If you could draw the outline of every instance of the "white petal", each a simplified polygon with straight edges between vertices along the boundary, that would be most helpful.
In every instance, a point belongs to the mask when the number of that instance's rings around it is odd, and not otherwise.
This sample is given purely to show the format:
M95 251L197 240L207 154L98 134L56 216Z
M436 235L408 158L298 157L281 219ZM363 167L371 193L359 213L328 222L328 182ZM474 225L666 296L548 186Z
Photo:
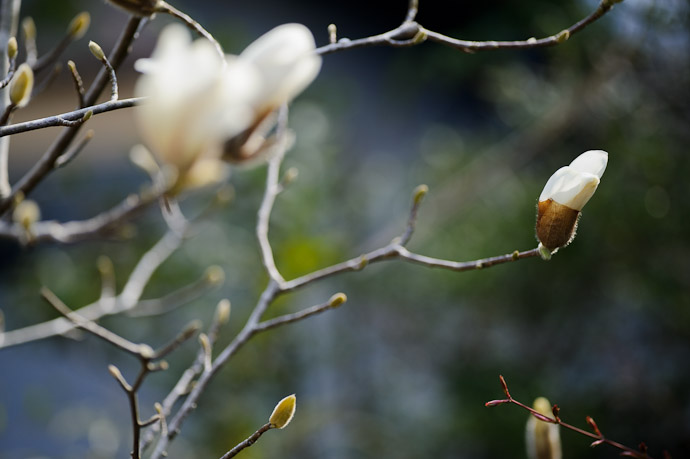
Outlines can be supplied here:
M315 44L313 36L307 27L294 23L279 26L266 33L251 44L241 53L240 58L255 65L262 75L262 87L260 99L257 103L257 111L266 108L271 109L294 98L312 82L320 70L321 64L321 57L315 54Z
M539 198L539 202L551 199L558 203L579 211L581 210L591 197L599 184L599 177L590 173L583 173L576 170L569 166L565 166L554 173L547 182Z
M601 178L606 168L608 160L608 152L601 150L590 150L580 155L571 162L570 167L579 172L593 174L600 178Z

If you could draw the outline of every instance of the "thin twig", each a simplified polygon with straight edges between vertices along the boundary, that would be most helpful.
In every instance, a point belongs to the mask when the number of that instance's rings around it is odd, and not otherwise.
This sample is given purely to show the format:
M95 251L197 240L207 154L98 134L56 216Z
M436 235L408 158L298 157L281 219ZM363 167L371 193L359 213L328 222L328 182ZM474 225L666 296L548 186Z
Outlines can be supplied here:
M95 130L89 130L79 142L71 147L71 148L57 159L55 163L55 168L60 168L65 166L71 162L85 147L93 138L95 134Z
M175 233L168 232L148 251L142 256L129 277L122 291L116 298L115 307L106 310L100 300L74 311L86 320L95 321L105 316L122 313L135 307L145 287L153 274L162 263L178 248L182 241ZM64 334L74 329L75 325L67 319L59 318L23 328L0 333L0 349Z
M264 425L253 434L249 437L234 447L229 451L223 455L220 459L227 459L231 458L235 456L241 451L246 448L251 446L266 432L272 428L270 422Z
M78 97L78 108L84 108L84 100L85 90L83 84L83 80L77 69L76 65L73 60L69 60L68 65Z
M373 46L387 46L400 47L413 46L421 43L427 39L468 53L472 53L478 51L504 49L527 49L554 46L565 41L574 34L580 31L603 16L612 9L614 2L610 0L602 0L596 10L580 21L569 27L557 33L541 39L531 38L527 40L511 41L470 41L453 38L428 29L408 18L416 16L416 5L412 5L415 1L411 0L406 19L399 27L388 32L356 40L341 39L336 43L332 43L316 49L316 54L326 54L349 49Z
M65 113L6 126L0 127L0 137L8 136L31 131L50 127L63 126L65 121L79 121L87 112L92 111L94 115L107 112L135 106L141 104L146 98L140 97L105 102L95 105L88 106L80 109Z
M90 320L83 318L68 307L50 290L46 287L41 287L41 296L54 308L76 326L91 333L101 339L112 344L120 349L137 357L142 357L142 346L131 342L120 336L110 331Z
M554 405L554 418L543 415L534 409L518 401L511 396L504 378L501 374L499 377L505 394L507 399L493 400L485 403L485 406L492 407L504 404L514 404L524 409L529 412L536 418L541 421L552 424L556 424L594 440L591 446L595 446L605 443L625 452L620 455L642 459L654 459L645 452L647 451L642 452L626 446L622 444L604 437L592 418L588 416L587 421L590 426L595 432L593 433L564 422L557 415L560 411L557 405Z
M189 27L206 39L212 44L223 62L225 62L225 56L222 47L215 38L214 36L207 31L196 21L188 15L164 1L161 0L157 2L156 11L169 14L185 23Z
M0 216L12 207L14 196L20 192L27 196L54 168L55 162L67 149L78 132L80 125L64 130L61 134L38 161L19 181L13 188L9 196L0 202ZM130 47L137 36L144 19L132 16L128 22L121 34L109 58L113 68L117 69L129 52ZM93 105L108 81L108 71L102 69L85 95L84 102L87 106Z
M309 317L339 306L339 304L335 305L330 301L317 305L311 307L295 313L283 315L272 319L261 322L254 328L257 333L276 328L280 326L300 321Z

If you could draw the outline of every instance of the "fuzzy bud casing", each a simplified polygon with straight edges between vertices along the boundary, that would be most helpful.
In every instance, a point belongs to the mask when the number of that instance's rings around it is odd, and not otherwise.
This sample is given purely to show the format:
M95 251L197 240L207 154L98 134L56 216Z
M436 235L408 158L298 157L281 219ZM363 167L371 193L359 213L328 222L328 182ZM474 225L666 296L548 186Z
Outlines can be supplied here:
M562 451L559 428L557 424L548 423L538 419L534 416L530 414L526 427L526 437L527 455L529 459L562 459ZM535 400L533 407L536 411L543 415L553 419L553 415L550 402L545 397L540 397Z

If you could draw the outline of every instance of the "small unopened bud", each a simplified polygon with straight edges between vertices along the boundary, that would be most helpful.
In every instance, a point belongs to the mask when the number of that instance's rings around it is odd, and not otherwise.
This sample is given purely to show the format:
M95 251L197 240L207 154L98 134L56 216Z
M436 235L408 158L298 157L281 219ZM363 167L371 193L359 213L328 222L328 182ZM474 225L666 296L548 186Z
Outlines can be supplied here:
M82 12L75 17L70 23L68 27L68 34L75 40L80 39L85 34L89 27L90 23L90 14L87 12Z
M138 349L140 354L142 358L147 359L152 359L155 354L154 350L148 345L146 344L140 344Z
M565 29L558 33L556 37L556 40L559 44L568 40L570 36L570 34L569 30Z
M15 207L13 214L13 220L27 230L40 219L40 209L36 202L32 200L24 200Z
M527 454L529 459L561 459L562 452L559 429L558 425L540 420L530 414L526 427L526 440ZM539 413L549 418L553 419L552 407L547 399L543 397L540 397L535 400L533 407Z
M413 192L413 199L414 205L419 205L424 197L425 197L429 190L428 186L424 184L423 184L416 187Z
M31 17L25 17L22 22L22 29L26 40L35 40L36 36L36 28L35 23Z
M296 180L299 174L299 170L295 167L289 167L291 168L287 169L284 175L283 179L283 183L284 185L288 185Z
M335 293L329 300L329 306L333 308L337 307L341 305L347 301L347 296L343 293Z
M329 42L333 44L337 42L337 27L335 24L331 24L328 26Z
M17 56L18 48L17 41L15 37L11 37L8 39L7 48L7 54L9 59L13 59Z
M161 3L160 0L108 0L108 2L132 14L139 16L150 16L156 12L159 4Z
M29 102L34 83L34 76L33 71L29 65L23 62L17 69L9 85L10 100L13 105L19 107L23 107Z
M102 49L96 42L92 41L90 41L88 45L89 49L91 52L96 58L100 60L104 60L105 59L105 55Z
M608 153L601 150L592 150L581 154L567 166L561 168L552 175L547 182L539 198L536 228L537 237L543 247L552 253L570 243L574 237L578 220L582 209L592 196L596 190L607 165Z
M231 311L231 302L227 299L222 299L218 304L216 308L215 317L216 322L220 325L223 325L228 322L230 317Z
M111 365L108 366L108 370L111 375L115 378L119 380L123 379L122 378L122 376L121 372L116 366L111 364Z
M83 115L82 120L82 122L85 122L89 120L93 115L93 110L89 110Z
M282 429L288 425L293 418L296 408L296 398L295 393L287 397L286 397L279 402L274 409L269 419L269 424L274 428Z
M225 280L225 273L222 267L215 265L208 267L205 273L205 279L207 283L213 286L219 286L223 284Z

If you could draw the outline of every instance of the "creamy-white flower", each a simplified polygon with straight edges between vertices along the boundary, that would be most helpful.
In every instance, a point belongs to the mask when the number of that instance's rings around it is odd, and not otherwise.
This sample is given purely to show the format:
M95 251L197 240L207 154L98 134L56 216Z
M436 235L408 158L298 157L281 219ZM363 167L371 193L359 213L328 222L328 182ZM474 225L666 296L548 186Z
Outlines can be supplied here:
M228 145L238 152L246 145L252 146L241 151L240 159L244 161L244 156L256 156L257 151L264 149L264 136L272 127L268 115L281 105L290 101L314 79L320 68L321 58L314 53L315 46L313 37L307 28L298 24L286 24L272 30L254 42L239 56L226 55L224 61L219 57L212 44L202 39L192 42L187 29L178 25L167 26L162 32L152 58L137 60L136 69L142 72L135 89L136 95L149 98L139 111L139 123L145 142L161 161L176 168L180 180L190 187L204 185L206 176L210 181L217 179L219 174L198 173L204 171L222 170L221 157L228 159Z
M540 202L550 199L577 211L581 210L594 193L606 168L609 153L601 150L590 150L580 155L567 166L560 168L547 182L539 198Z
M534 416L530 414L527 422L525 435L526 443L527 455L529 459L562 459L562 454L559 427L558 425L539 420ZM545 416L553 419L552 407L547 398L539 397L534 402L533 407L536 411Z
M321 66L321 57L315 54L315 42L312 34L304 25L293 23L279 26L266 33L253 42L240 54L239 58L255 67L261 75L261 89L255 102L257 112L274 109L282 104L290 101L307 87L316 78Z
M567 166L561 168L549 178L539 198L536 230L541 246L545 247L551 253L568 244L574 237L578 219L582 209L594 193L606 168L608 160L608 153L601 150L591 150L580 155Z

